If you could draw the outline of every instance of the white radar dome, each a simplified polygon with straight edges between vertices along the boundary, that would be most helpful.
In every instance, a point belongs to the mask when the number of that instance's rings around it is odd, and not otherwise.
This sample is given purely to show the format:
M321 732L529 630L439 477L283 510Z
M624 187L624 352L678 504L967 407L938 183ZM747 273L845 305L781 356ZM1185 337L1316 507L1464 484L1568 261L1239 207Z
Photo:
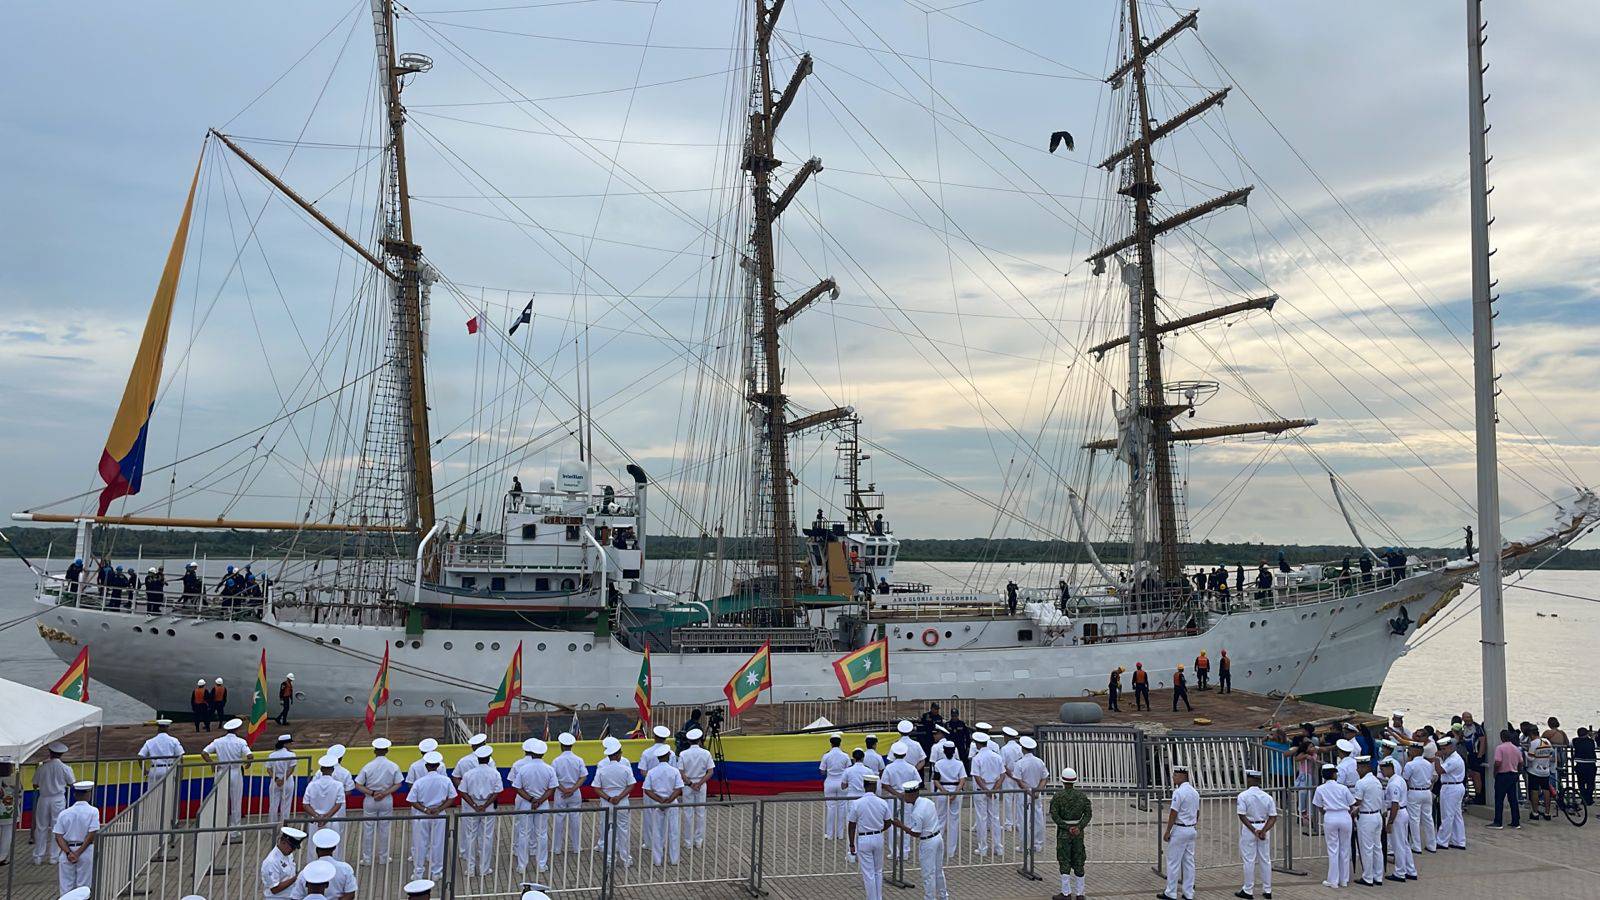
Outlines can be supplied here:
M539 483L539 491L543 494L551 494L555 492L556 486L556 480L551 477L543 477Z
M567 461L559 465L556 477L557 486L560 491L566 493L586 493L589 487L587 467L583 463L575 461Z

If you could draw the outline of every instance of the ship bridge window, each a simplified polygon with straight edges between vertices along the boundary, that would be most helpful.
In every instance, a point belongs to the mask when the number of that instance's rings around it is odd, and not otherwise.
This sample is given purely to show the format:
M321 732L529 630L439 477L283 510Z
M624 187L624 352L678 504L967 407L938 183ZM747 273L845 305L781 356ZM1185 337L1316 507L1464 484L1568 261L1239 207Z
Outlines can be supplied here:
M535 578L535 590L541 592L545 592L549 590L550 583L548 578L544 577Z
M567 541L572 542L577 542L580 538L580 526L574 525L568 525L565 532Z
M521 526L521 536L523 540L534 540L536 537L536 524L529 523Z
M506 581L504 577L497 576L491 578L491 590L498 592L504 591L506 588Z
M571 591L576 589L576 582L573 578L567 577L569 578L563 578L561 582L561 589L567 591Z
M1034 632L1030 629L1019 629L1017 640L1020 642L1032 642L1034 639Z
M461 587L466 590L473 590L476 586L476 576L461 576Z

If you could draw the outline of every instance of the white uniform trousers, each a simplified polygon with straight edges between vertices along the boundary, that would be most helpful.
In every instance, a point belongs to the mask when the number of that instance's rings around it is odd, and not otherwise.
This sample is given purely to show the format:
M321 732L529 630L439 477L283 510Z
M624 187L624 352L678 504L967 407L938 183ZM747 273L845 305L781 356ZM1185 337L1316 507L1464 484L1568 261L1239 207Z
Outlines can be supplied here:
M659 866L669 863L675 865L679 864L681 843L681 811L675 803L648 808L644 812L644 824L646 833L649 837L649 846L653 864Z
M610 811L616 846L615 851L616 858L625 866L631 866L633 862L631 854L631 823L632 817L628 798L624 797L621 802L613 806L601 799L601 808ZM598 828L596 850L606 851L606 827L603 820Z
M1463 813L1464 784L1443 784L1440 791L1440 821L1436 843L1436 847L1452 846L1462 848L1466 848L1466 834Z
M1412 790L1408 796L1407 810L1409 814L1407 835L1410 849L1413 854L1435 848L1437 837L1432 805L1432 791Z
M964 797L960 795L948 795L936 792L935 801L941 828L941 840L945 847L947 857L953 857L958 853L959 836L961 829L961 815Z
M525 872L528 868L530 856L534 859L537 871L541 873L547 871L549 856L549 824L553 816L546 814L536 814L530 809L519 804L518 808L526 814L516 816L514 830L514 853L519 872ZM549 809L548 804L539 809Z
M9 863L12 849L14 832L14 823L12 819L0 820L0 862Z
M229 799L228 822L229 827L238 826L242 820L242 808L245 790L242 766L238 764L230 764L226 766L229 786Z
M461 859L465 862L466 874L470 877L488 874L492 869L492 860L497 817L467 813L457 818ZM496 807L492 803L485 812L493 812Z
M438 879L443 871L446 821L443 816L428 816L416 812L412 827L412 879Z
M1166 868L1166 894L1171 897L1193 898L1196 867L1195 849L1197 833L1195 827L1180 824L1173 827L1167 847Z
M58 885L60 893L64 894L78 887L92 886L94 847L90 846L82 851L81 855L76 863L70 862L66 854L61 854L58 863Z
M686 805L681 812L682 820L683 843L696 848L703 846L705 840L706 818L707 810L705 805L708 788L703 784L700 788L684 788L681 802Z
M391 852L390 847L392 822L386 820L378 822L378 818L392 816L394 802L392 794L382 799L365 798L363 805L363 817L367 820L362 823L360 858L363 864L375 858L385 864L391 862Z
M55 820L66 807L65 797L37 797L35 803L33 821L33 860L36 865L41 863L47 858L52 863L56 863L61 857L60 851L54 840L53 828Z
M281 785L273 779L269 778L267 785L270 821L274 823L280 823L285 821L293 815L296 792L296 777L290 776Z
M1270 833L1266 839L1259 839L1250 828L1240 825L1239 846L1243 872L1243 882L1242 889L1247 893L1253 892L1258 874L1264 891L1270 893L1272 888L1271 876L1272 870L1272 844ZM1260 827L1264 822L1254 822L1253 826Z
M1009 779L1005 779L1002 784L1004 789L1010 792L1003 795L1003 825L1006 830L1021 830L1021 818L1020 814L1022 795L1014 792L1018 785Z
M1350 850L1353 825L1349 812L1325 812L1323 820L1323 828L1326 848L1328 856L1328 874L1324 884L1329 886L1338 887L1349 885L1351 878L1351 865Z
M1376 882L1383 880L1385 864L1381 841L1383 815L1378 812L1368 813L1363 811L1357 816L1356 827L1357 846L1361 865L1361 880L1365 882Z
M569 796L564 796L558 789L551 802L551 808L559 810L572 810L572 812L563 812L553 816L551 844L552 852L558 854L563 852L578 853L581 849L581 827L582 817L576 810L580 809L583 801L581 791L574 792Z
M1043 850L1045 843L1046 830L1045 825L1045 814L1048 803L1048 797L1042 793L1033 795L1024 802L1024 810L1031 810L1031 832L1032 848L1036 853Z
M1001 796L987 793L981 793L974 796L974 829L976 833L976 851L979 856L987 856L992 852L996 856L1004 854L1004 842L1001 817Z
M944 871L944 863L947 852L943 841L943 830L938 837L920 840L918 850L919 871L922 881L923 900L948 900L949 894Z
M856 843L857 859L865 890L865 900L883 900L884 861L885 857L883 836L881 832L876 834L858 835Z
M843 780L841 776L830 776L823 780L823 792L825 799L825 811L824 838L829 840L844 838L846 833L847 802L843 788Z
M1417 875L1414 855L1408 842L1403 836L1410 832L1410 821L1409 804L1399 806L1389 839L1389 848L1394 854L1394 874L1400 876Z

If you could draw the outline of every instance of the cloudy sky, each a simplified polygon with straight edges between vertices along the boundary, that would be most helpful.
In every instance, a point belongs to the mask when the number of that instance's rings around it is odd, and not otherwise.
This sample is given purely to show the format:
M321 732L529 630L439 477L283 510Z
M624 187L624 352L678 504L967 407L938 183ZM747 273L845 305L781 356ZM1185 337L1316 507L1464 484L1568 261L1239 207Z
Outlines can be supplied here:
M1121 99L1098 79L1116 64L1117 4L1012 0L789 0L774 49L780 85L806 50L816 65L781 130L782 179L810 155L825 165L786 213L779 264L787 297L830 275L842 291L788 326L787 381L798 408L855 405L874 454L870 469L902 536L1034 535L1062 527L1064 482L1087 491L1101 520L1115 519L1109 459L1089 463L1076 445L1107 434L1125 363L1082 352L1117 332L1124 300L1114 272L1095 278L1081 260L1127 225L1098 161L1122 142ZM737 376L738 139L749 76L745 13L733 0L424 0L403 8L399 49L429 54L436 65L406 87L416 237L445 279L433 291L428 364L442 514L484 508L504 483L506 459L531 483L573 454L574 339L586 321L601 468L616 473L625 446L684 505L665 521L683 531L717 520L711 506L732 504L737 435L728 386ZM1175 316L1267 292L1282 295L1278 308L1167 341L1168 379L1218 383L1190 424L1306 417L1320 421L1299 440L1223 442L1180 453L1196 539L1345 542L1322 467L1341 474L1373 542L1454 543L1473 514L1463 23L1459 4L1221 2L1202 9L1199 31L1176 38L1153 76L1152 113L1160 119L1229 84L1230 99L1159 150L1165 213L1252 184L1252 200L1172 235L1159 265L1164 314ZM276 3L268 16L226 5L82 8L29 2L16 12L1 111L0 182L8 213L0 222L0 507L35 508L97 488L96 464L207 127L230 133L349 231L370 239L378 178L371 16L365 3ZM182 514L275 518L327 512L326 482L348 477L371 379L373 289L363 265L213 142L208 148L162 394L151 428L150 476L137 509ZM1489 22L1493 172L1507 534L1536 530L1572 484L1600 481L1600 423L1590 391L1600 380L1600 200L1596 200L1596 24L1535 4ZM814 436L795 446L802 508L837 503L832 443ZM535 322L510 340L502 330L532 295ZM1043 147L1054 129L1074 132L1077 150L1052 156ZM1141 6L1153 29L1176 20L1172 6ZM471 337L462 324L477 313L492 327ZM695 484L724 480L709 503Z

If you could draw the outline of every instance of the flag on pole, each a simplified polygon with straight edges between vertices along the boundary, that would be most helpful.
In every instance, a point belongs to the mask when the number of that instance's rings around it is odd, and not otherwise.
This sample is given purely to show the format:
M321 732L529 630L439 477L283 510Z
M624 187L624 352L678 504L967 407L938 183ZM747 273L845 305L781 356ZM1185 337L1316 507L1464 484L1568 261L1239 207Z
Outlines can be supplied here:
M482 321L481 315L476 315L465 322L468 335L477 334L481 327Z
M581 721L576 711L573 711L568 731L578 740L583 740L583 735L581 725Z
M530 299L516 320L511 325L508 330L508 335L514 335L515 331L522 325L531 323L533 307L533 300Z
M63 675L50 689L51 693L67 698L86 703L89 701L89 677L88 673L89 655L89 647L85 645Z
M884 684L889 680L888 658L889 652L887 638L881 638L836 660L832 664L844 697L848 698L876 685Z
M378 710L389 700L389 687L390 659L389 650L386 643L384 655L369 694L365 716L365 726L370 734L373 730Z
M496 720L510 712L513 702L522 694L522 643L519 642L495 695L488 708L485 725L492 725Z
M767 641L739 668L725 685L724 693L729 702L729 715L738 716L757 701L761 692L772 687L770 652L770 641Z
M642 663L635 690L634 699L640 720L647 729L651 721L652 694L651 681L651 659L649 647L644 648Z
M266 653L264 648L259 659L247 728L247 743L253 744L259 733L265 729L268 718L268 686L266 670Z

